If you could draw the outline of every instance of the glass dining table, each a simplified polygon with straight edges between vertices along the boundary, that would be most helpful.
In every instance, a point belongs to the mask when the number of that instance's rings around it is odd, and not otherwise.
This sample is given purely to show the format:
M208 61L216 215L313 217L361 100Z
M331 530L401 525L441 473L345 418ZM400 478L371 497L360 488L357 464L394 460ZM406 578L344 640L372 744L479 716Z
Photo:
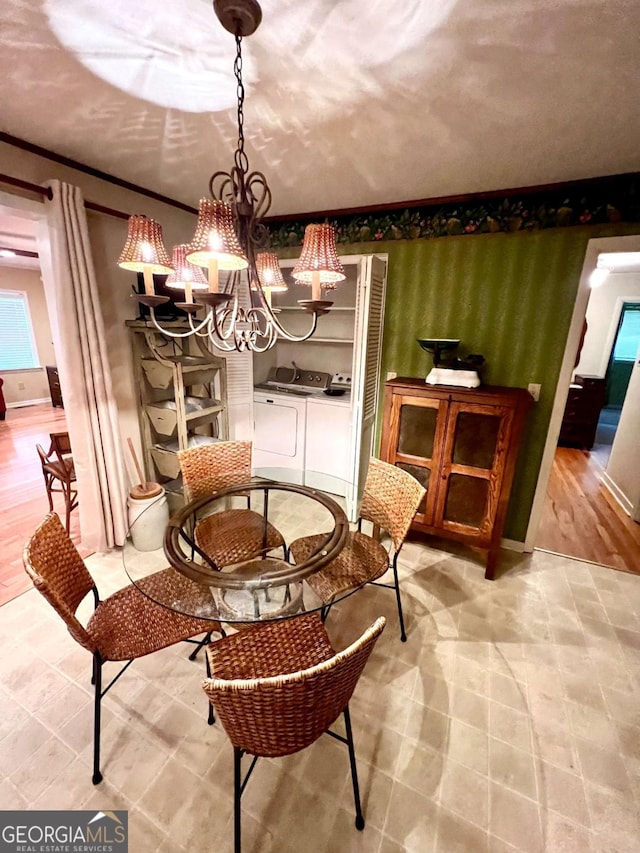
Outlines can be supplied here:
M163 545L155 550L137 550L135 525L143 525L151 507L134 519L123 549L124 568L131 582L151 600L178 613L202 619L232 623L271 621L326 607L307 580L335 559L346 545L349 528L343 499L311 487L273 478L278 472L270 471L268 477L257 473L245 482L237 482L210 495L188 503L171 517L164 531ZM314 546L302 562L293 563L289 548L298 538L314 536ZM338 597L343 598L355 590L349 589ZM300 479L283 472L287 480Z

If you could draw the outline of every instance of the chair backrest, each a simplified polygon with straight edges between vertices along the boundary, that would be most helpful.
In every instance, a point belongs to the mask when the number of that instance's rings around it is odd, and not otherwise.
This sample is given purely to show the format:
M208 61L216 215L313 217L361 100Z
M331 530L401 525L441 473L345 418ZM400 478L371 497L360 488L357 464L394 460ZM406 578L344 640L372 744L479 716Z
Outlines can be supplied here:
M64 456L71 454L71 446L68 432L50 433L51 445L50 453L54 452L62 462Z
M56 513L49 513L26 544L23 554L23 561L25 569L38 591L45 597L66 623L69 631L78 643L93 652L97 647L75 615L78 605L95 586L94 582L77 550L65 530Z
M203 688L212 701L232 744L254 755L273 757L291 754L309 746L323 734L346 708L377 639L385 627L385 618L379 617L357 640L344 650L311 667L264 678L233 678L232 673L225 673L223 679L214 669L212 678L203 682ZM320 619L316 614L309 614L276 624L292 631L310 619ZM262 631L268 631L271 625L254 627L248 638L260 645ZM242 673L242 661L231 660L230 668ZM292 655L290 665L295 667L296 657Z
M36 444L36 448L39 456L43 467L49 462L49 455L40 444Z
M425 488L409 473L398 467L372 457L369 464L360 516L384 529L391 537L396 551L401 547L417 510L426 492Z
M210 495L225 487L246 483L251 478L251 459L252 443L248 441L222 441L187 449L178 453L186 497L189 501Z

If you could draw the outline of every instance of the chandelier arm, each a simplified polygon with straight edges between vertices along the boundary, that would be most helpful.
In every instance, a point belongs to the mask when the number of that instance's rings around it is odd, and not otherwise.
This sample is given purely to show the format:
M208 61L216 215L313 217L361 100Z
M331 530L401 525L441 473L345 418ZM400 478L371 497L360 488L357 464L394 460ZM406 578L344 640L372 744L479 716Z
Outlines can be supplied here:
M303 335L294 335L282 326L269 303L256 271L255 270L254 280L262 302L260 308L265 314L277 332L276 336L280 335L290 342L303 342L309 339L316 331L318 318L318 313L314 311L311 326Z
M263 352L272 347L278 338L273 325L269 320L268 316L264 309L255 307L251 309L251 315L256 318L256 332L251 344L251 349L255 352ZM264 318L264 332L258 321L259 316ZM264 346L259 345L260 338L265 340Z
M191 313L189 316L189 322L192 332L195 336L203 339L208 337L210 333L211 323L211 319L210 315L212 310L210 307L203 321L197 326L194 325ZM204 331L200 330L204 329Z
M155 315L155 311L154 307L150 307L150 314L152 322L157 329L165 336L178 339L181 339L192 336L195 331L197 335L208 321L208 317L205 317L197 327L193 327L191 314L189 316L190 328L188 332L180 333L173 332L163 327L158 321Z

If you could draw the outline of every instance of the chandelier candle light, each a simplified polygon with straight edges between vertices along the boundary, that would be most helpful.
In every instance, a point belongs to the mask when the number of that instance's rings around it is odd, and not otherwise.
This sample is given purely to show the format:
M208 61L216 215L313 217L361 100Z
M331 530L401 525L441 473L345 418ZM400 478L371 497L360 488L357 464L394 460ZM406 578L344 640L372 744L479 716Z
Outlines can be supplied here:
M144 274L145 293L135 295L139 302L149 307L152 323L167 337L182 338L194 335L208 338L213 346L225 352L250 350L260 352L272 348L279 338L299 342L309 339L316 332L318 316L327 313L333 303L322 299L322 286L331 291L346 276L338 258L334 230L330 224L311 224L306 227L302 253L292 273L297 282L311 286L311 299L299 300L300 308L313 315L310 327L303 335L293 335L282 326L271 303L271 293L287 289L276 254L269 251L269 231L263 220L271 205L271 191L263 173L250 171L244 144L243 120L244 90L242 78L242 38L255 32L263 15L257 0L213 0L214 10L223 27L234 35L236 43L235 75L237 84L237 116L238 138L233 167L229 172L215 171L209 182L210 198L201 198L196 230L191 243L174 247L171 262L164 247L161 225L143 215L130 216L127 239L119 261L122 268ZM155 294L153 274L168 274L167 286L185 289L185 302L174 305L187 313L189 328L183 333L163 328L155 316L155 308L169 299ZM243 292L252 305L246 308L240 302L242 282L245 275ZM200 308L206 309L205 319L193 318ZM220 272L227 272L227 277L221 289ZM207 279L201 268L207 268Z

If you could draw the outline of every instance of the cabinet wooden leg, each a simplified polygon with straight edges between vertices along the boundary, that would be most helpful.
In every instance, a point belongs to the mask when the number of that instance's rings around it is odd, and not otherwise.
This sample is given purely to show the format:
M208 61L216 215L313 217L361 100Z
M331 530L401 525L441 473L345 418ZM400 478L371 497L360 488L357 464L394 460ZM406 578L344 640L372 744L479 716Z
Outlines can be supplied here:
M485 579L491 580L495 580L495 570L497 559L498 553L498 549L489 549L487 553L487 557L485 573Z

